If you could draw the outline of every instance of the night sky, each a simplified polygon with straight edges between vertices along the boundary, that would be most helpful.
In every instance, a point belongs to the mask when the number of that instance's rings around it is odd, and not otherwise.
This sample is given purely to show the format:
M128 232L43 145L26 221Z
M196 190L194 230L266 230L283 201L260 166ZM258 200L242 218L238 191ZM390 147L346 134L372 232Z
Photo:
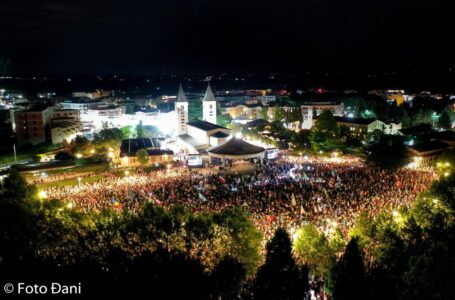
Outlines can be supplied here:
M381 70L423 68L450 68L455 66L455 23L453 19L455 1L427 0L402 1L396 0L265 0L261 1L245 0L176 0L122 1L76 0L72 1L54 0L1 0L0 5L0 67L12 74L37 72L46 73L115 73L226 72L302 72L308 70Z

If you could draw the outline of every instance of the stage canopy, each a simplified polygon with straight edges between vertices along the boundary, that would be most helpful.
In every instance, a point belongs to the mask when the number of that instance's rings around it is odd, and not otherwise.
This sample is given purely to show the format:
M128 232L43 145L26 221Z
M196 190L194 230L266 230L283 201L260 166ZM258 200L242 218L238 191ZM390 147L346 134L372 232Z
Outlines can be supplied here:
M265 149L251 144L239 138L233 137L225 143L221 145L212 148L208 150L209 157L214 157L224 159L240 159L259 158L263 158Z

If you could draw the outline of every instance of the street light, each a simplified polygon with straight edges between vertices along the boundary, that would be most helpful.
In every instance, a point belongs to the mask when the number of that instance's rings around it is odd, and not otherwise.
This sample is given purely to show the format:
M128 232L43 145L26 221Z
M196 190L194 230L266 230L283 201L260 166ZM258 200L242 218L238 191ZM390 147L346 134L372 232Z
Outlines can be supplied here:
M79 187L81 184L81 182L82 178L80 177L77 178L78 182Z
M77 153L76 156L76 158L79 158L77 159L82 158L82 154L81 153Z

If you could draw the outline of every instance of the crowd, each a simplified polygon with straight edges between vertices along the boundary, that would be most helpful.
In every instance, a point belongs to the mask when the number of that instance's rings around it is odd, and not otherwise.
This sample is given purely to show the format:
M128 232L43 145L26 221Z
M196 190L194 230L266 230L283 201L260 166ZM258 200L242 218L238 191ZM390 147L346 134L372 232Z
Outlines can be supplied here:
M296 160L284 160L259 166L255 174L247 175L224 175L195 173L182 168L145 173L141 172L121 178L108 174L99 182L76 186L52 187L45 190L48 197L67 201L71 207L85 211L94 209L99 210L106 208L137 210L146 202L151 201L163 207L168 207L174 204L181 204L195 212L208 211L218 211L228 206L239 206L249 211L255 224L268 238L278 226L284 226L291 232L308 222L312 223L325 232L329 232L337 225L345 232L353 223L357 214L363 210L374 216L383 208L396 209L402 206L409 206L417 194L427 189L436 176L433 172L406 169L390 172L369 167L356 160L345 162L337 160L306 160L301 158Z

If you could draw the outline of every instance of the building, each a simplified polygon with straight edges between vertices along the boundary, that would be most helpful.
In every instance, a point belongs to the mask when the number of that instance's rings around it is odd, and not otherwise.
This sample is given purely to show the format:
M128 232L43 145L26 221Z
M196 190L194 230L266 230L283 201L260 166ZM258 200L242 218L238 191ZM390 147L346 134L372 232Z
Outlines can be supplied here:
M225 128L221 126L216 125L216 116L217 102L209 85L203 99L203 120L196 120L188 121L188 102L181 85L179 88L177 99L175 103L175 113L177 117L177 146L187 154L198 154L205 151L207 148L219 145L226 142L231 133L230 129Z
M302 129L310 129L313 125L313 119L319 116L323 111L327 110L331 111L334 116L343 116L343 111L344 107L342 103L338 104L333 102L314 102L312 103L308 103L301 106L302 112Z
M106 117L110 118L122 116L125 112L125 107L121 106L109 106L105 107L98 107L92 108L87 111L88 119L89 117L92 121L100 117Z
M79 110L71 109L61 109L54 107L52 111L51 122L52 120L52 126L57 125L62 122L70 122L74 123L80 127L81 121L80 112Z
M97 90L93 92L76 92L72 93L72 96L75 98L88 98L93 100L98 99L103 97L107 97L112 95L114 93L110 91L99 90Z
M236 160L259 159L263 159L265 149L261 147L251 144L241 139L233 137L226 142L218 146L210 148L208 151L209 158L211 163L220 163L225 166L226 160Z
M69 109L60 109L54 106L36 106L26 110L14 112L14 118L15 124L13 125L19 145L31 144L34 145L50 141L54 144L61 143L64 139L67 140L76 136L72 133L75 130L79 131L81 127L80 114L79 110ZM55 128L53 136L52 129Z
M177 137L177 141L180 146L186 154L197 154L205 151L207 148L220 145L227 141L231 133L230 129L225 128L205 121L197 120L186 123L187 133Z
M188 101L186 97L182 87L180 83L177 98L175 104L175 110L177 117L177 135L182 135L187 133L187 129L186 125L188 121Z
M168 149L161 149L161 144L157 138L138 138L134 139L123 139L120 148L120 154L118 158L114 158L114 163L123 167L131 167L140 165L137 156L137 152L142 149L145 149L147 152L149 157L148 164L160 163L168 163L173 161L173 151Z
M96 108L102 104L102 102L97 101L77 100L66 100L61 103L61 106L65 109L72 109L79 110L81 114L87 114L89 110Z
M369 133L374 131L375 130L379 130L385 134L390 135L394 135L401 134L400 130L402 129L402 124L401 122L397 123L393 122L387 123L384 122L379 120L376 120L371 123L368 126L367 132Z
M63 142L69 143L74 139L75 139L77 135L80 131L80 128L76 123L72 122L60 122L57 124L52 126L51 131L51 138L52 144L60 144L65 143Z
M257 104L239 104L232 106L222 107L222 114L228 115L232 118L235 123L239 123L244 124L250 121L257 119L262 118L261 114L262 106L256 103Z
M203 110L203 121L205 121L213 124L217 124L217 101L209 84L202 102Z
M347 127L354 136L361 137L376 130L380 130L382 132L386 134L392 135L401 134L400 131L402 128L402 123L386 123L382 121L375 119L352 118L346 117L341 117L337 116L335 117L338 126L343 126Z
M31 108L27 110L19 111L15 111L14 114L15 126L14 126L17 139L19 145L23 145L27 144L38 145L36 144L44 143L48 140L47 137L50 126L50 120L52 115L53 109L52 107L42 106L37 106Z
M454 147L450 145L441 141L435 140L430 141L411 146L409 149L410 154L413 159L412 166L415 167L425 167L432 166L439 157L442 154L446 151Z

